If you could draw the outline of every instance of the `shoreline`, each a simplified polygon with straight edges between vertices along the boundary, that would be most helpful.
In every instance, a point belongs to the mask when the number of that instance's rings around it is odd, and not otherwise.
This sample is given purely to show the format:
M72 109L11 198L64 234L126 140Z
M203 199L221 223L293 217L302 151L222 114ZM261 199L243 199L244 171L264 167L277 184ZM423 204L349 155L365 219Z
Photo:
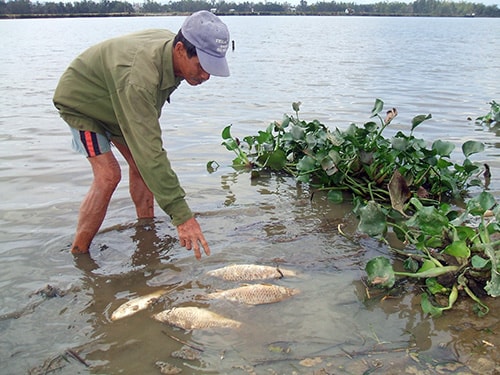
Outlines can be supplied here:
M308 13L290 12L286 13L276 12L217 12L217 16L329 16L350 17L354 16L363 17L421 17L444 18L497 18L499 17L487 16L466 15L454 16L435 16L427 14L410 14L388 13L366 13L346 14L343 12L324 12ZM188 16L190 12L145 13L82 13L60 14L4 14L0 15L0 19L29 19L66 18L97 18L120 17L156 17L179 16Z
M186 17L190 13L177 12L173 13L82 13L60 14L4 14L0 15L0 20L33 19L62 18L99 18L122 17L170 17L181 16ZM418 17L441 18L500 18L492 16L476 16L472 15L454 16L434 16L426 14L397 14L375 13L344 14L332 13L246 13L239 12L237 13L217 13L218 16L248 16L252 17L261 16L288 16L307 17L311 16L334 17Z

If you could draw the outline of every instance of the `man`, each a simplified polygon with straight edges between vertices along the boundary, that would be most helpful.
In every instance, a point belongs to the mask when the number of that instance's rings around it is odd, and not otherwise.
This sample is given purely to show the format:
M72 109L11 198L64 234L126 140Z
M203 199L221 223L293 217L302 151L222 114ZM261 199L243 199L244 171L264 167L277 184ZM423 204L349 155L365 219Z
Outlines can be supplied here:
M69 125L74 137L73 142L75 149L87 156L92 168L94 178L89 191L81 204L76 233L71 250L73 254L88 253L91 242L102 224L112 195L121 177L120 167L110 147L112 143L129 164L130 195L135 205L138 218L152 218L154 214L154 198L171 219L177 228L180 244L188 250L193 249L197 259L201 258L201 247L208 256L210 250L199 225L184 198L185 194L163 148L159 120L162 107L183 80L194 86L201 84L212 76L230 76L225 56L229 41L229 33L226 25L215 15L207 11L199 11L187 17L177 35L167 30L148 30L108 40L89 48L74 60L62 76L56 89L53 100L61 116Z

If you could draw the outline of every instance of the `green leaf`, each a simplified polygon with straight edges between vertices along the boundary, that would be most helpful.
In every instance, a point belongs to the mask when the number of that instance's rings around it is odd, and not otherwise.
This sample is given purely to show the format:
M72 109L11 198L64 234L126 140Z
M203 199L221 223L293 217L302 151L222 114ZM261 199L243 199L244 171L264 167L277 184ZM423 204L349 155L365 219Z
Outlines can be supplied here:
M436 267L435 263L430 260L427 259L423 261L422 265L417 272L418 273L426 272L427 271L431 269Z
M476 141L466 141L462 146L462 150L464 155L468 158L472 154L484 151L484 144L480 142Z
M370 133L371 133L376 131L378 127L377 123L371 121L364 124L365 129Z
M438 282L436 278L427 278L425 282L427 287L430 292L434 295L434 294L443 293L447 292L448 289L446 288Z
M222 132L222 138L225 139L230 139L232 138L230 130L232 125L229 125L225 127Z
M437 235L442 233L443 229L447 227L449 223L449 221L447 217L438 211L435 207L431 206L423 206L419 205L421 206L410 220L408 220L407 225L412 226L417 226L424 232L430 235ZM416 202L412 197L412 203Z
M427 294L422 294L421 297L421 307L423 311L425 314L429 314L433 317L438 317L442 315L443 309L435 306L431 303Z
M491 277L484 288L488 293L491 297L496 297L500 296L500 251L495 251L491 243L486 243L484 251L489 258L491 262Z
M297 170L304 172L311 171L315 168L316 164L315 159L307 155L302 158L299 161L296 166Z
M268 142L269 143L273 143L273 136L271 133L262 131L257 132L259 133L257 137L255 138L258 143L261 144Z
M280 149L277 149L267 155L267 160L265 166L267 166L273 170L274 170L278 171L283 169L286 164L286 156L284 151Z
M305 134L304 130L300 127L295 125L291 125L290 128L290 132L294 140L300 140L304 138L304 134Z
M484 215L485 211L491 209L496 203L494 196L491 193L483 191L478 195L471 199L467 203L467 210L470 214L475 215Z
M391 140L391 144L393 149L400 151L405 151L408 147L409 143L407 139L405 138L397 137L393 137Z
M453 163L449 161L442 158L441 158L437 160L437 162L436 166L441 170L443 170L453 165Z
M470 256L470 250L465 241L461 240L459 241L454 241L443 250L444 253L447 254L451 255L457 258L469 258Z
M451 290L448 296L448 305L445 307L438 307L432 304L427 294L423 294L421 297L421 305L424 312L432 315L432 317L437 317L441 316L443 311L451 309L456 301L458 297L458 289L456 285L454 285Z
M451 153L455 147L453 143L445 141L440 140L436 140L432 145L432 150L434 150L438 155L443 156L449 157Z
M343 195L342 191L338 190L329 190L327 194L327 199L332 202L336 204L339 204L343 202Z
M427 114L429 115L419 115L413 118L412 120L412 124L411 129L412 131L423 122L428 119L432 118L431 114Z
M297 181L300 182L305 183L309 183L311 177L309 173L305 173L297 176Z
M300 108L300 105L303 104L299 101L297 102L293 102L292 104L292 108L295 112L299 112Z
M459 239L462 240L472 239L476 235L476 231L472 228L467 226L457 226L459 227L455 227L456 233Z
M482 257L478 255L474 255L471 259L471 263L474 268L481 269L487 269L491 268L491 261L483 258Z
M216 171L220 165L214 160L210 160L212 161L207 162L206 167L207 171L210 173L212 173Z
M344 132L345 138L346 138L352 141L352 139L356 136L357 132L360 129L353 123L351 123Z
M284 114L282 120L281 124L278 124L280 125L276 127L279 128L283 129L287 127L289 127L288 126L290 122L290 117L288 115ZM297 110L298 112L298 109Z
M418 261L410 257L403 262L404 269L409 271L412 272L417 272L418 268L419 270L419 265Z
M425 246L428 248L441 248L443 245L443 236L440 234L436 235L434 235L427 238L426 238L425 242Z
M360 221L358 225L358 229L362 232L372 236L382 235L386 232L387 228L386 216L382 210L379 204L373 201L369 201L366 206L360 208Z
M239 146L237 142L233 139L226 139L222 144L228 149L226 150L232 151L237 150Z
M391 288L395 282L395 276L390 260L382 256L380 256L371 259L365 266L365 270L368 276L368 280L370 284L379 286L387 288Z
M375 100L374 106L371 112L373 118L373 116L375 116L380 113L383 109L384 103L382 100L378 99Z

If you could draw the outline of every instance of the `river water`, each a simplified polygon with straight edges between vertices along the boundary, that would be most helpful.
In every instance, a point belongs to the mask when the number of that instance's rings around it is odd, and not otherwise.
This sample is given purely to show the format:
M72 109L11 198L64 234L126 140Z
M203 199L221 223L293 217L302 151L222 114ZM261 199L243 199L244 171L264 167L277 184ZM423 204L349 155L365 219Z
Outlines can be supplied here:
M233 123L233 134L241 137L255 133L286 113L292 114L291 102L302 101L300 116L306 120L318 119L332 128L367 122L375 98L383 99L387 108L398 107L399 115L388 132L407 129L413 116L430 113L434 117L417 128L416 136L432 141L439 138L460 144L469 139L485 142L485 152L472 158L474 162L490 164L493 174L490 191L500 197L499 130L479 126L470 120L488 113L490 100L500 100L500 19L392 18L374 17L225 17L236 49L227 52L232 77L212 79L198 88L182 84L163 111L162 124L166 148L212 248L212 255L199 261L179 245L169 219L157 208L154 222L137 222L128 192L126 173L114 196L102 229L91 246L91 257L74 258L69 251L81 201L91 181L88 162L70 149L70 133L50 102L59 76L78 52L103 39L141 29L163 27L177 31L184 17L17 20L0 20L0 176L2 197L0 207L0 359L2 374L47 373L57 367L60 374L160 374L156 361L169 362L191 374L359 374L371 372L383 374L499 373L499 301L487 300L492 312L484 319L476 318L467 299L438 320L422 315L417 289L408 284L402 294L388 299L368 299L362 282L364 265L373 256L387 253L386 247L369 238L347 239L337 232L339 223L352 235L357 227L349 206L332 206L319 194L310 200L311 190L286 177L270 175L252 181L248 173L238 173L229 166L233 157L221 144L221 129ZM253 307L203 300L207 292L236 285L207 277L206 271L235 263L278 265L295 270L300 276L278 280L273 283L300 289L300 294L277 304ZM154 321L150 315L167 308L184 305L204 306L245 323L239 330L185 332ZM123 302L164 287L168 292L156 305L129 318L111 323L110 314ZM200 348L198 360L171 358L171 354L185 345ZM49 285L61 291L60 296L47 298L37 291ZM221 165L215 173L208 173L204 165L214 159Z

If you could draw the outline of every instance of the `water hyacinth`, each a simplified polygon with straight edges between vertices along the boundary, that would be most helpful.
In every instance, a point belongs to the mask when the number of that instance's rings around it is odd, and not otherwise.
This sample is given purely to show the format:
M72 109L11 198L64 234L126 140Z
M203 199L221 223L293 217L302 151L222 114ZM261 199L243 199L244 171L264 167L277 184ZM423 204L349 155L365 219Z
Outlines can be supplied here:
M352 200L354 212L359 219L358 231L383 240L388 232L393 232L406 247L403 251L391 248L398 257L403 258L406 271L395 272L388 257L376 257L366 264L369 284L391 289L400 277L425 280L422 309L435 317L452 308L459 295L468 295L476 304L475 311L480 315L487 314L488 308L477 296L486 294L493 297L500 296L500 240L494 234L500 232L500 209L494 197L487 190L490 178L489 165L474 163L469 157L484 150L484 144L473 140L463 142L461 149L464 160L460 163L450 159L456 145L446 140L437 140L431 143L416 137L413 132L420 124L432 118L431 114L418 115L413 118L408 132L398 131L389 139L382 134L398 114L397 108L392 108L383 114L384 101L377 99L371 112L371 120L360 126L351 123L345 130L331 129L316 120L307 122L299 119L300 102L291 104L296 116L284 115L281 121L275 121L256 135L244 136L242 142L231 134L231 124L222 131L223 145L237 155L232 164L235 169L251 170L253 179L265 170L288 174L318 191L326 191L328 199L337 204L348 198ZM476 122L490 126L498 122L498 104L492 100L490 113L477 118ZM463 202L470 194L471 187L485 190L468 201L464 210L452 205L453 201ZM435 300L442 294L447 295L447 306L440 306ZM468 280L474 280L475 290L469 286Z

